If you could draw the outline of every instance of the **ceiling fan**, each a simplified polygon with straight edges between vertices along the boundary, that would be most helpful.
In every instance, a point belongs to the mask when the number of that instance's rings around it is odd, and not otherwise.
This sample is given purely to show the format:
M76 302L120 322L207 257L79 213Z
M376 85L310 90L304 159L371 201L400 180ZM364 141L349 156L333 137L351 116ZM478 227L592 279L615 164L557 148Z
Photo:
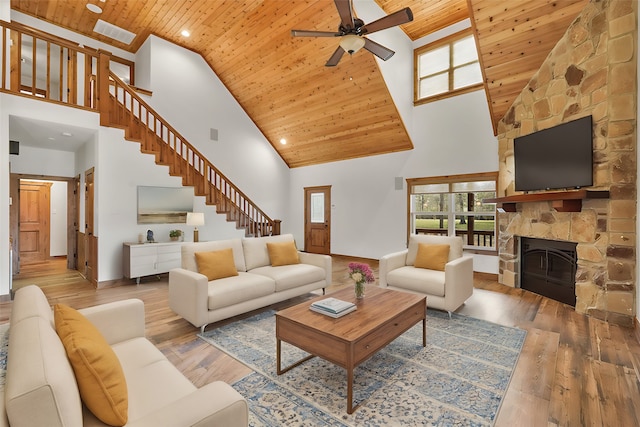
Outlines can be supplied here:
M413 20L413 16L412 11L408 7L388 15L370 23L366 24L360 19L354 16L352 7L351 0L334 0L341 21L337 32L297 30L290 30L293 37L341 37L340 45L326 63L326 67L336 66L346 51L351 55L363 47L367 50L385 61L392 57L395 52L363 36L372 33L409 22Z

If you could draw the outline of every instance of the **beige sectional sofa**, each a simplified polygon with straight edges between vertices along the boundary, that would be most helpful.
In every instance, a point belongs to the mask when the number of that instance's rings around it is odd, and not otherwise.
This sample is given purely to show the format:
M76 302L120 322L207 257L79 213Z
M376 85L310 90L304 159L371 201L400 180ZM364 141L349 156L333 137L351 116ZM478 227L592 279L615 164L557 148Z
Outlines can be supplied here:
M128 395L128 420L125 425L130 427L187 426L248 426L248 406L242 396L225 382L215 382L198 389L172 365L156 347L145 338L145 317L143 301L132 299L96 306L78 311L98 329L119 360L125 378ZM81 401L77 378L64 346L55 329L54 315L46 297L39 287L32 285L16 291L11 313L5 392L6 414L11 427L103 426L107 425L94 416Z
M182 268L174 269L169 272L169 302L172 310L203 331L208 324L326 287L331 283L332 267L330 256L296 251L300 261L295 264L272 266L267 243L296 243L291 234L264 237L235 239L207 242L185 243L182 247ZM233 261L238 275L210 280L199 272L195 254L225 250L230 248L233 253Z

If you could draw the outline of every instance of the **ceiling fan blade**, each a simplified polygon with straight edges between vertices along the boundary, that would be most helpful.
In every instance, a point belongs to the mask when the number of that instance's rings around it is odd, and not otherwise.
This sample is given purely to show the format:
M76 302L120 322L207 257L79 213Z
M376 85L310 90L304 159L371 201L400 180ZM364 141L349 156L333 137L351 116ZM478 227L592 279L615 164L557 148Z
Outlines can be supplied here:
M353 14L351 6L351 0L334 0L337 9L341 20L341 26L348 28L354 28L354 23Z
M342 57L345 52L344 49L340 46L338 46L338 47L326 63L325 66L330 67L336 66Z
M299 30L291 30L291 35L295 37L338 37L342 34L335 32L315 31Z
M410 22L413 20L413 14L410 8L407 7L370 23L361 28L364 34L369 34L395 26Z
M363 37L365 41L364 49L365 49L377 56L381 59L385 61L392 57L395 53L394 51L383 46L373 41Z

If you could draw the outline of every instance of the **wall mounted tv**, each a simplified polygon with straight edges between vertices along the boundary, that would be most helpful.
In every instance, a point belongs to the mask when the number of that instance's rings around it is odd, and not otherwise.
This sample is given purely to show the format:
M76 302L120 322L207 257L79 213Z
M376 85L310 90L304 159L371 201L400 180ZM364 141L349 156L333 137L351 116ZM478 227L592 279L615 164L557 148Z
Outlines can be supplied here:
M515 185L515 191L549 190L554 189L571 189L593 185L593 140L592 116L582 118L514 139Z

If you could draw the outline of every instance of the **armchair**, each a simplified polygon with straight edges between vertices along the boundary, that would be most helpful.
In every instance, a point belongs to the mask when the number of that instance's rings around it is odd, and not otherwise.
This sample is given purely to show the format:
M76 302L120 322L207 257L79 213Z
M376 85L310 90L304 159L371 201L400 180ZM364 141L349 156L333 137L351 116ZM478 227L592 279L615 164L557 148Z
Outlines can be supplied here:
M473 293L473 257L469 255L463 255L463 243L460 237L425 235L411 235L407 249L383 256L379 263L379 279L381 287L427 295L427 303L429 307L446 311L450 314L463 304ZM449 245L448 258L443 261L443 270L417 267L414 265L421 245L426 245L422 250L422 255L426 253L428 245Z

